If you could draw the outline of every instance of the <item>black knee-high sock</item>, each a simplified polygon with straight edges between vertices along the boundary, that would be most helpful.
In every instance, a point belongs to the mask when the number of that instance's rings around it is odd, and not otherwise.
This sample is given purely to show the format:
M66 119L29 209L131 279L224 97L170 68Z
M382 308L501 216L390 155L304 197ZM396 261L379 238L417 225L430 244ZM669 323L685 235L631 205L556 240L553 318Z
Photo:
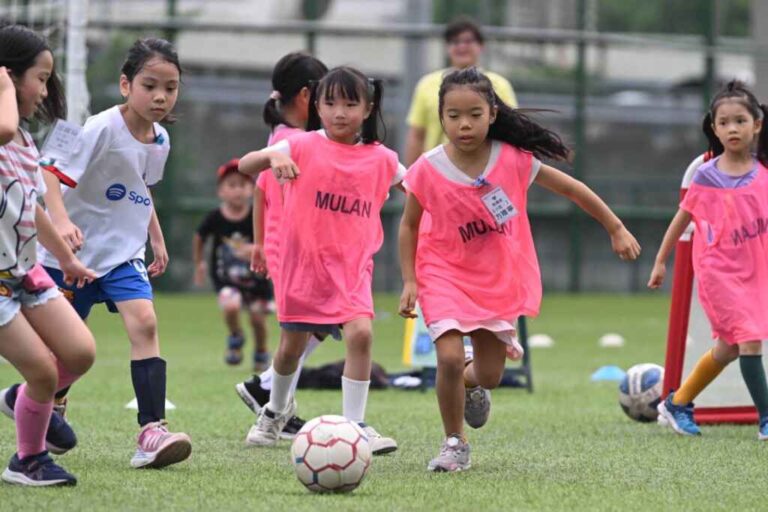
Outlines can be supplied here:
M71 387L72 386L66 386L60 390L55 393L55 398L57 399L61 399L67 396L68 393Z
M165 418L166 378L166 362L158 357L131 361L131 375L138 406L138 422L141 427L152 422L160 421Z
M768 413L768 386L766 382L766 377L761 355L743 355L739 358L741 372L750 394L761 418L765 418Z

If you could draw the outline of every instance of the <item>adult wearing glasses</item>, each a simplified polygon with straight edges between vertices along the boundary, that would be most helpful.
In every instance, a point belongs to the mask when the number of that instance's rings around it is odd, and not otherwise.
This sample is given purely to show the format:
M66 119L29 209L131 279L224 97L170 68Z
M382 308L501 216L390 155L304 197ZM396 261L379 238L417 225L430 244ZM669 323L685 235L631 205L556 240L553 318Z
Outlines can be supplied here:
M434 71L422 77L415 88L407 122L409 129L406 145L405 163L407 167L415 162L421 154L447 141L443 132L438 113L438 93L444 75L450 71L478 65L484 46L484 37L479 26L468 18L459 18L445 27L444 38L451 68ZM499 75L483 69L484 74L491 80L494 90L503 101L513 107L517 107L517 99L509 81Z

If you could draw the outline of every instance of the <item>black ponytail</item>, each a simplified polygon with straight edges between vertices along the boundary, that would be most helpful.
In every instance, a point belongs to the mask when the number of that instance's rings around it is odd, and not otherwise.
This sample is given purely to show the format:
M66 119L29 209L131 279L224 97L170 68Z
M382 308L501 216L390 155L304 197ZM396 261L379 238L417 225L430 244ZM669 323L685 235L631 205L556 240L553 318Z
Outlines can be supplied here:
M713 125L714 121L711 112L707 112L702 122L702 129L708 142L708 151L712 158L719 156L724 152L724 147L720 140L717 137L714 131Z
M460 86L467 86L485 98L491 108L497 107L497 114L495 122L489 126L488 138L501 141L532 153L538 158L547 158L561 160L566 160L570 153L558 134L541 126L523 112L537 112L532 109L522 110L513 108L503 102L495 92L489 79L474 67L465 69L454 71L445 76L439 91L439 110L441 122L443 118L444 97L449 91Z
M310 87L311 92L307 127L307 131L316 130L322 128L321 122L317 109L317 102L321 99L333 99L337 94L346 99L372 105L370 115L363 123L361 129L361 143L369 144L382 142L386 137L386 127L383 121L381 105L383 94L383 85L381 80L370 79L356 69L344 65L331 70L318 82L313 82ZM379 125L381 126L385 136L379 136Z
M761 111L763 124L760 132L758 136L757 151L757 158L764 166L768 166L768 130L765 125L765 124L768 119L768 106L761 103L759 106Z
M273 70L271 82L273 90L271 96L265 104L263 112L263 121L274 129L279 124L290 126L285 120L280 110L281 106L289 105L304 87L309 87L311 82L321 79L328 71L326 66L318 59L304 52L294 52L286 55L277 62Z
M723 143L717 138L713 127L719 106L726 101L735 101L743 105L754 119L762 121L763 126L758 136L756 152L758 161L765 166L768 166L768 131L764 125L768 119L768 107L760 102L744 82L737 80L731 80L713 97L708 111L702 123L702 129L708 141L710 151L713 157L721 155L724 151Z

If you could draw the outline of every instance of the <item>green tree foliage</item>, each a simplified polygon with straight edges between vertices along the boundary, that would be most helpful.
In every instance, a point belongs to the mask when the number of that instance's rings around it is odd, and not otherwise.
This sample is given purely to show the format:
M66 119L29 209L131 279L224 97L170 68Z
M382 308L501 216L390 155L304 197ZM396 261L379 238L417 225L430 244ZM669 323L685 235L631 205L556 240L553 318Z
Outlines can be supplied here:
M486 25L503 25L505 18L507 0L435 0L433 4L434 12L433 18L436 23L447 23L459 16L469 16Z
M707 28L709 8L711 4L711 0L598 0L598 27L600 31L617 32L643 32L689 34L703 34ZM720 0L720 26L719 31L720 35L745 37L750 35L750 0Z

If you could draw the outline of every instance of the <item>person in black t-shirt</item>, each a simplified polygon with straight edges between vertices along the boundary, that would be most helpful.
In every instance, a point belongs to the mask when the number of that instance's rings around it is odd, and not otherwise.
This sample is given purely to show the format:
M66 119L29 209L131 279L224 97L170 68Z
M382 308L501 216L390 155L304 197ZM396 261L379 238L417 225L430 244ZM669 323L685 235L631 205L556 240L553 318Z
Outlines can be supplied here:
M267 335L264 315L274 310L272 283L264 276L250 271L250 261L253 248L253 229L252 210L250 201L253 195L253 183L250 178L238 172L238 160L234 159L220 167L217 172L218 194L221 204L218 208L209 212L198 227L193 239L195 271L195 285L204 285L206 272L210 277L218 294L218 300L229 333L225 361L231 365L241 364L245 336L240 323L240 310L245 307L249 313L255 340L254 371L263 371L269 367L270 359L267 349ZM204 258L204 245L209 238L213 241L208 264Z

